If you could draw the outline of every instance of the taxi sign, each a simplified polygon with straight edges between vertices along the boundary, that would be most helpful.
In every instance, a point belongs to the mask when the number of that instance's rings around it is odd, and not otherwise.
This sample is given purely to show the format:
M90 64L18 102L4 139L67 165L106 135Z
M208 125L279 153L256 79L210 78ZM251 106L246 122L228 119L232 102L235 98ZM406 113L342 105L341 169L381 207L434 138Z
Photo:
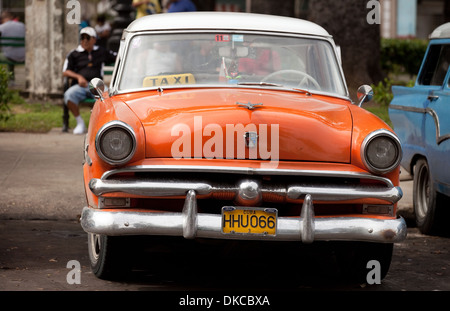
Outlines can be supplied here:
M193 75L189 73L187 74L164 75L156 76L149 76L144 78L143 83L143 87L165 86L170 85L196 84L195 83L195 79Z

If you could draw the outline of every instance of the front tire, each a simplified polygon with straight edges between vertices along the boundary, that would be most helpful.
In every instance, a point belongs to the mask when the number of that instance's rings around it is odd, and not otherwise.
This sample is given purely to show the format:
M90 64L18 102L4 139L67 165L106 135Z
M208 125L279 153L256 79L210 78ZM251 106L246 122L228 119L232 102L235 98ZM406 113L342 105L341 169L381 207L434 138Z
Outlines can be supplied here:
M129 251L123 237L114 237L89 233L88 234L88 249L90 262L92 271L98 278L108 280L116 280L125 278L131 270L131 264L129 258Z
M436 221L436 215L438 206L437 201L437 193L434 187L428 163L425 159L421 159L415 164L413 187L413 201L416 223L420 231L424 234L432 234L436 232L438 228Z
M393 253L393 243L352 242L344 242L339 244L338 242L336 252L338 265L343 279L353 282L366 283L373 267L369 263L376 261L376 267L377 269L376 274L377 278L379 277L380 281L384 279L389 270Z

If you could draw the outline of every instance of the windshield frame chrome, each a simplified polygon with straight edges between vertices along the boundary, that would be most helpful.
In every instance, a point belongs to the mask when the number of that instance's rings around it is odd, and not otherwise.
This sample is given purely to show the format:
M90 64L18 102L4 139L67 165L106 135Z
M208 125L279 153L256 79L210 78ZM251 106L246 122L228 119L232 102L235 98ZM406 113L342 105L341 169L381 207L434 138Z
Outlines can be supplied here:
M124 30L124 34L121 41L121 46L117 60L120 61L119 65L116 69L110 87L110 96L161 89L161 87L153 87L120 90L119 86L123 75L125 63L125 57L128 53L130 42L135 36L145 35L178 34L211 33L210 34L221 32L232 34L266 35L269 36L278 36L318 40L328 43L331 47L335 63L338 68L338 74L341 83L344 89L344 94L329 92L305 90L301 90L297 88L262 85L243 85L203 84L175 86L171 85L166 86L162 89L184 89L207 88L242 88L261 89L296 92L330 96L345 99L350 99L348 88L342 66L337 53L337 48L334 41L331 37L283 32L259 31L254 31L242 29L228 29L189 29L177 30L179 29L151 31L151 30L131 32Z

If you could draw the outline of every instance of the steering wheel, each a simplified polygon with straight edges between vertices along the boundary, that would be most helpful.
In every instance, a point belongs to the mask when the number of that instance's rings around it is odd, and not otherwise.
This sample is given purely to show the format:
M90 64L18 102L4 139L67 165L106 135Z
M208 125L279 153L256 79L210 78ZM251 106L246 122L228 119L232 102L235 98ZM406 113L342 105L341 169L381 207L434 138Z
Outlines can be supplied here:
M285 69L287 70L280 70L272 73L264 77L261 81L262 82L267 82L275 77L289 74L296 75L301 77L299 84L298 82L298 87L306 86L308 82L308 81L313 84L316 88L317 90L321 89L319 84L318 83L313 77L306 73L301 71L289 69Z

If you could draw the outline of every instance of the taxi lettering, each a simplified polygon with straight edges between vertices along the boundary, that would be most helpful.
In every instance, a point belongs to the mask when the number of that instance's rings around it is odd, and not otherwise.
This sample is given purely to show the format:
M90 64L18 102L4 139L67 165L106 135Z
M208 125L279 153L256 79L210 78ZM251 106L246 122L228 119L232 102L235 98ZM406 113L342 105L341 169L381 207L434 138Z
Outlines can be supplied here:
M161 86L176 85L191 84L195 84L195 79L193 75L191 74L180 74L178 75L172 75L156 76L152 76L146 77L143 81L143 87L152 87Z

